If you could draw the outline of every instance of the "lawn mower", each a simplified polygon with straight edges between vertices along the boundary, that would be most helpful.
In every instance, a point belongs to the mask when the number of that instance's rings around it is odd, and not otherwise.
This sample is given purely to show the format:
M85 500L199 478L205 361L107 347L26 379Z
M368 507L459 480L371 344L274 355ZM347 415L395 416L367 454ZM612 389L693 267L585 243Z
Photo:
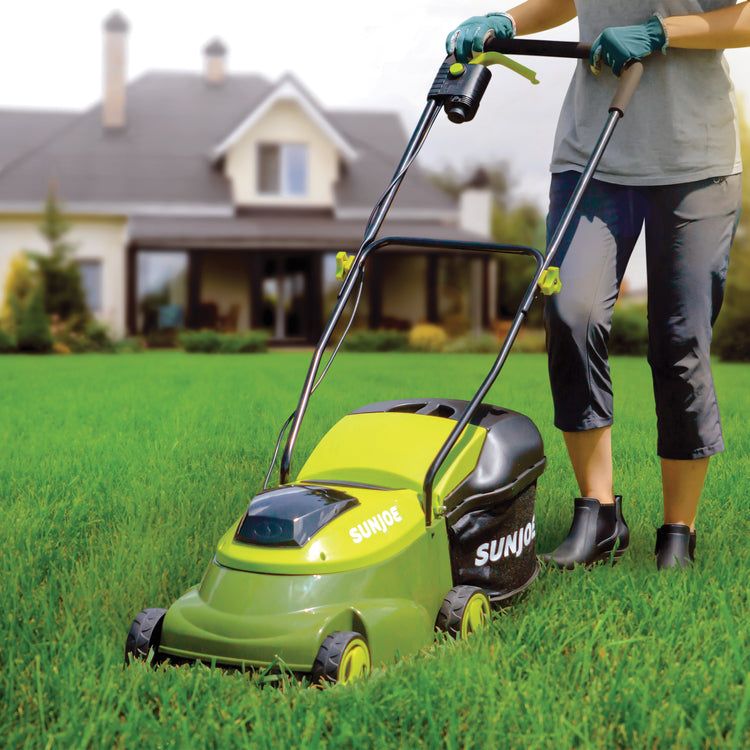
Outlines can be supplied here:
M461 638L487 623L492 605L507 603L531 585L540 571L535 552L534 493L546 461L541 435L528 416L482 402L499 373L537 292L554 293L560 284L552 259L640 76L640 63L629 70L613 103L604 130L544 256L533 248L478 242L452 242L410 237L377 237L391 203L441 109L456 123L472 120L491 76L488 65L500 62L533 79L532 72L503 56L503 52L585 58L590 48L578 43L491 39L485 52L466 66L449 57L442 64L429 93L426 106L391 181L374 208L356 256L339 255L341 285L337 303L315 349L297 407L281 431L264 487L221 539L201 582L166 609L146 608L134 619L126 640L126 661L137 658L201 661L246 669L281 664L292 672L311 675L312 682L343 682L368 673L372 665L386 663L433 643L436 629ZM470 401L425 397L373 403L354 410L333 426L311 453L294 481L290 481L293 450L311 396L327 372L355 315L319 377L323 354L356 288L358 303L367 257L387 247L479 253L508 253L529 256L537 268L491 370ZM286 433L278 486L268 490L268 482Z

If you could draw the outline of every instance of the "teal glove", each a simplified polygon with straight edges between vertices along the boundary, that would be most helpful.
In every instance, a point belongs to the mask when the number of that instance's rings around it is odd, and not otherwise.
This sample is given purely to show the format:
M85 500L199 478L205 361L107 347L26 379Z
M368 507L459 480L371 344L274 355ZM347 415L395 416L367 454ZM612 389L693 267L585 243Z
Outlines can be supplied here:
M468 63L474 55L482 52L484 43L495 36L502 39L514 38L515 34L515 24L511 16L505 13L490 13L484 16L474 16L466 20L450 33L446 40L446 50L448 54L454 54L458 62Z
M615 75L619 77L626 66L633 62L638 61L652 53L658 50L665 54L668 43L666 31L660 16L655 14L645 23L631 26L611 27L604 30L592 45L590 56L590 64L592 72L597 75L601 72L602 62L612 68Z

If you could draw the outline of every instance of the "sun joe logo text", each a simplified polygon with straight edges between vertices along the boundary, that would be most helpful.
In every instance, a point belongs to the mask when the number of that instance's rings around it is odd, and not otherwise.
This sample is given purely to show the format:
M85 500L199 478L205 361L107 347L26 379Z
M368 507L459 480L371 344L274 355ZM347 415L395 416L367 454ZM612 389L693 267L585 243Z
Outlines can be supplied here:
M388 510L386 510L368 519L349 530L349 533L354 543L357 544L377 533L386 533L390 527L403 521L398 511L397 506L393 506Z
M521 528L506 536L481 544L477 549L474 564L477 568L483 566L489 562L495 562L504 557L515 556L520 557L524 548L528 547L535 536L535 515L531 521Z

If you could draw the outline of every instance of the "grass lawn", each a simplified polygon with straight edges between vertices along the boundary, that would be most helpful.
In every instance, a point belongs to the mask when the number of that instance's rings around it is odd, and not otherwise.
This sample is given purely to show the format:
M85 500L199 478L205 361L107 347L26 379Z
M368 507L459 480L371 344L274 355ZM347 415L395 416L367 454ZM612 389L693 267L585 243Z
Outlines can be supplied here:
M748 644L750 429L748 425L750 365L714 365L728 450L713 461L699 518L697 564L688 574L656 573L652 555L661 506L650 375L643 360L622 358L612 361L616 393L616 484L632 534L631 548L619 566L584 572L544 572L517 606L495 615L490 629L463 643L444 642L374 672L367 681L318 691L281 679L196 666L122 669L124 638L133 616L145 606L167 606L201 577L219 537L238 517L262 483L280 425L295 405L310 356L294 353L249 356L189 355L174 352L110 356L0 358L0 603L0 744L8 748L261 747L469 747L550 748L591 747L750 747L750 662ZM484 355L343 354L314 398L294 457L296 469L327 428L348 410L372 401L409 396L470 397L492 360ZM488 400L530 415L545 439L549 467L540 481L536 514L537 550L550 549L567 533L576 489L553 424L543 356L513 354Z

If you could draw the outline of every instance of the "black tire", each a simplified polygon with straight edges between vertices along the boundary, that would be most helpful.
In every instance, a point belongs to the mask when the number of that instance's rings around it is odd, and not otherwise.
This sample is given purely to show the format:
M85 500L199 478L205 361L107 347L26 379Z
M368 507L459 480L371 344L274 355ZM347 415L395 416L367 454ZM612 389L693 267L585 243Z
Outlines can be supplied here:
M125 650L125 665L132 659L148 660L149 652L153 650L152 662L155 663L158 657L159 646L161 638L162 626L167 610L160 608L148 608L141 611L135 618L131 625L127 636Z
M490 603L486 592L481 588L465 585L460 585L453 588L445 598L437 617L436 629L457 638L464 638L471 633L486 626L489 621L490 613Z
M326 637L318 652L313 667L311 676L313 684L330 683L346 683L353 679L366 676L370 672L371 662L369 648L365 638L359 633L351 631L336 631Z

